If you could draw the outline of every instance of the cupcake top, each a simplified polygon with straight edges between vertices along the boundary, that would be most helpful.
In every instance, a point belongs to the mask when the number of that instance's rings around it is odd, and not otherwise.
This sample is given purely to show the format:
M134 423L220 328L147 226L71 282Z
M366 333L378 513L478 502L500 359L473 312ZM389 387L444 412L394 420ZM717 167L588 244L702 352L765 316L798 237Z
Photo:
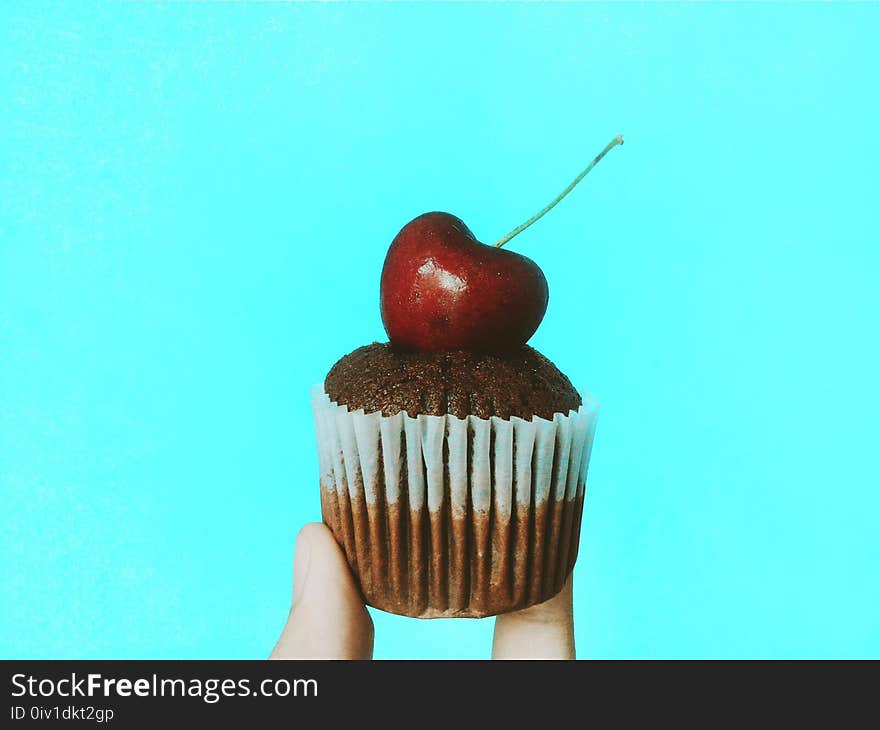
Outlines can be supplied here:
M440 416L449 414L461 418L471 415L483 418L494 416L506 419L516 416L528 420L535 416L550 420L555 413L567 413L581 407L581 397L564 374L535 349L525 345L504 353L485 353L466 351L450 351L415 353L401 351L386 343L374 343L356 349L336 362L325 378L324 391L337 404L368 413L379 412L388 417L404 411L413 418L420 414Z

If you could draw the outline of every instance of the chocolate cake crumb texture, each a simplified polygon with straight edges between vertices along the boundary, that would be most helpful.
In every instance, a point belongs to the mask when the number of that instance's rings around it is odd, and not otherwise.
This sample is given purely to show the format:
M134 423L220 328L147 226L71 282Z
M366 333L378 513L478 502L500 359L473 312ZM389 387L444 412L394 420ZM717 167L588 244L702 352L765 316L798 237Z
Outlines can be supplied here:
M425 353L402 352L385 343L375 343L358 348L342 358L331 368L324 382L325 391L333 401L352 410L362 409L367 413L380 412L387 417L403 411L412 417L422 414L440 416L450 414L460 418L472 415L482 418L493 416L508 419L514 416L530 420L534 415L551 420L556 412L565 414L580 407L581 398L567 377L539 352L528 346L503 354L495 354L460 351Z

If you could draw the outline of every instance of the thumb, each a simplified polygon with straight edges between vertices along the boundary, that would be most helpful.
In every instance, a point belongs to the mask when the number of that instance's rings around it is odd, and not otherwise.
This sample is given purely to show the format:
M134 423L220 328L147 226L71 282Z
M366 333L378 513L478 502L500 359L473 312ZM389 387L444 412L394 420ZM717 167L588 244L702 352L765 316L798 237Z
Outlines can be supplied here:
M341 550L328 528L321 523L310 523L303 527L297 538L295 550L293 599L287 622L275 647L270 655L270 659L368 659L372 657L374 631L372 622Z
M557 595L545 602L528 608L498 616L496 620L492 654L495 659L575 659L573 608L572 575L569 575L562 589Z

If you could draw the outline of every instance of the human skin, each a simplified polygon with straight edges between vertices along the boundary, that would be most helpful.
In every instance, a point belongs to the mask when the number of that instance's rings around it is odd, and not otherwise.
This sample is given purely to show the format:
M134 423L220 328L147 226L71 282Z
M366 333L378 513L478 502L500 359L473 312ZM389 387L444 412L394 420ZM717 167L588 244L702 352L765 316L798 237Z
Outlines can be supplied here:
M343 553L329 529L321 523L310 523L303 527L297 538L295 550L293 598L287 621L271 654L270 659L372 659L374 643L374 627ZM492 652L492 659L575 659L573 623L572 579L569 575L562 590L548 601L522 610L501 615L496 618Z

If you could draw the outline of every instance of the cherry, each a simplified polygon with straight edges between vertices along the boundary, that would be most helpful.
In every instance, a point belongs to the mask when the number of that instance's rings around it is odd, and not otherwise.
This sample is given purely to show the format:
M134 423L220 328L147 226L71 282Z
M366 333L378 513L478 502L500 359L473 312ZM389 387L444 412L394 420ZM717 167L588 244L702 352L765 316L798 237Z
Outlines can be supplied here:
M535 332L545 313L548 301L548 286L543 273L536 263L523 255L503 249L504 244L538 220L563 199L613 147L624 142L618 135L563 192L541 211L491 246L481 243L458 217L442 212L425 213L406 224L395 237L388 251L381 275L380 294L382 320L392 345L405 350L425 352L449 350L503 351L523 346Z

